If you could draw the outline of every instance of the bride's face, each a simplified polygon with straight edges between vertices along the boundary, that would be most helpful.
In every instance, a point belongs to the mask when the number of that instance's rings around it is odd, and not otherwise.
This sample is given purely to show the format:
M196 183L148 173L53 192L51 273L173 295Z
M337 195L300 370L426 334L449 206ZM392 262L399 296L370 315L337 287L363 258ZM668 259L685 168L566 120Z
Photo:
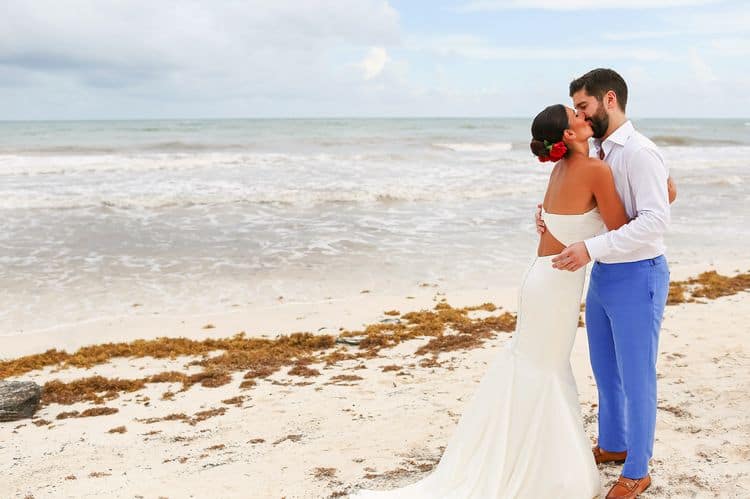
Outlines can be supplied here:
M579 141L585 141L594 135L591 125L582 113L566 106L566 112L568 116L568 122L569 124L568 129L574 133L576 137L572 140Z

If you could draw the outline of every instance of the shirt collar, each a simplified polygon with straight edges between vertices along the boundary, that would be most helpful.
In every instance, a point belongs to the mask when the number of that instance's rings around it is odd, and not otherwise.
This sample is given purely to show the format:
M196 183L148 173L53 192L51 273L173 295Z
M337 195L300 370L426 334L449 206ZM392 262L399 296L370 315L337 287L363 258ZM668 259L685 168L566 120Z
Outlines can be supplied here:
M598 151L603 149L606 157L613 148L614 144L624 146L624 145L634 132L634 127L631 121L627 120L603 141L600 139L595 139L594 144L598 154Z

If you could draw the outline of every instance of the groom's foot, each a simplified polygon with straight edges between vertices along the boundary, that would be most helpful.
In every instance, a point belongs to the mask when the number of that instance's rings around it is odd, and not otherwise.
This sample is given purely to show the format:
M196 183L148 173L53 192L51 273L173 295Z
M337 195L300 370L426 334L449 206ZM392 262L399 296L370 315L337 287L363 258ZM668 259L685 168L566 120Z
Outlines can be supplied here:
M651 485L651 480L649 474L644 477L639 479L632 479L621 476L618 479L608 492L606 499L631 499L636 498Z
M622 464L626 459L627 455L627 451L617 452L611 452L603 449L596 445L592 450L595 460L596 464L608 463L613 462L618 464Z

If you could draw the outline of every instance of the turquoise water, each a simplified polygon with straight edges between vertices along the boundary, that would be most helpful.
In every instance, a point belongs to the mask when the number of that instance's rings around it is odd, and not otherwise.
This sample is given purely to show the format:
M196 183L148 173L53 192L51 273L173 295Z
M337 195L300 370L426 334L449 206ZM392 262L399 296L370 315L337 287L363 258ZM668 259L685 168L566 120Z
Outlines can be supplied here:
M0 211L4 220L0 238L0 334L27 332L95 317L135 313L132 304L139 303L138 313L212 312L250 303L271 303L280 295L293 302L348 296L363 289L400 293L425 281L456 288L514 285L536 243L531 220L534 206L543 195L550 166L537 163L527 151L529 119L323 119L319 120L215 120L0 123ZM668 241L671 260L698 263L710 258L742 257L750 236L745 201L749 194L750 120L651 120L633 120L639 129L659 143L681 191Z

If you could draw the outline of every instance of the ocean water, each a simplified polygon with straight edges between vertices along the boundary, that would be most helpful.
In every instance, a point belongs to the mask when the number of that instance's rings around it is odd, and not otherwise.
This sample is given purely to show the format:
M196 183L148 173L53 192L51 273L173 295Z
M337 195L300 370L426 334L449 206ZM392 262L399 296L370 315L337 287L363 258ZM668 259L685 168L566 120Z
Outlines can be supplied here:
M347 297L361 292L404 293L426 283L462 290L515 285L537 244L532 221L534 206L543 196L550 165L537 163L528 151L530 119L356 119L270 120L205 120L0 123L0 335L23 334L96 318L158 313L168 315L211 313L252 304L310 302ZM746 204L750 190L750 120L638 120L635 125L660 145L680 190L667 240L670 260L687 264L743 256L750 239Z

